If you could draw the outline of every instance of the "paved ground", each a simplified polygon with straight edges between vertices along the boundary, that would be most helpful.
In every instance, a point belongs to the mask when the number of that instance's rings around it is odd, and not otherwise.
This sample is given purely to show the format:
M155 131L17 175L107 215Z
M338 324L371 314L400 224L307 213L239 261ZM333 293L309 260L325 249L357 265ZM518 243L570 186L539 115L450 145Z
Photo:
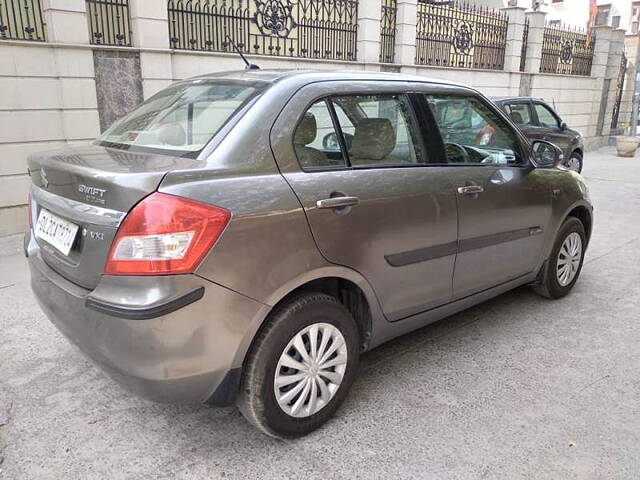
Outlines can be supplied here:
M50 325L35 305L29 289L24 259L19 255L0 256L0 457L4 457L0 479L257 478L444 478L627 479L640 477L640 213L640 159L618 159L607 149L587 155L585 171L596 207L596 228L581 280L570 297L554 302L541 299L524 287L384 346L364 356L358 382L337 417L321 430L300 441L282 442L267 438L249 426L235 409L211 409L196 405L171 406L152 404L129 395L95 368Z

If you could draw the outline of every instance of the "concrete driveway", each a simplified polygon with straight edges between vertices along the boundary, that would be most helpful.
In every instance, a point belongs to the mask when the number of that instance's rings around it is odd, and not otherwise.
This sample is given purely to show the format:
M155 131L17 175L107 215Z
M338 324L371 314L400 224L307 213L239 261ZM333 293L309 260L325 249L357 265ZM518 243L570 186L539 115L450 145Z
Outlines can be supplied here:
M234 408L212 409L197 405L158 405L133 397L101 373L59 334L38 309L30 293L25 261L20 254L0 257L0 437L1 479L66 479L319 478L444 478L627 479L640 477L640 159L617 159L610 148L586 155L585 172L596 208L596 227L581 279L570 296L557 302L539 298L527 288L521 288L390 343L364 356L360 375L346 403L328 425L302 440L283 442L266 437L248 425Z

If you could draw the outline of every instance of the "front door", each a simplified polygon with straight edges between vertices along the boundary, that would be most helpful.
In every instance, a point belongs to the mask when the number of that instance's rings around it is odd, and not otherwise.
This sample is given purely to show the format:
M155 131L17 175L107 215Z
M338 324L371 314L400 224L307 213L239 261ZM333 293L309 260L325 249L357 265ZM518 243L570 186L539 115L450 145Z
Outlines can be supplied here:
M454 169L451 176L455 184L458 206L458 242L453 284L453 298L457 299L532 273L539 265L545 229L551 216L551 194L540 186L526 156L527 149L519 135L497 112L488 102L469 94L425 95L433 120L442 135L444 161Z
M533 108L537 118L538 130L539 134L537 138L551 142L563 150L565 156L570 155L570 145L571 137L561 127L561 120L551 109L544 104L539 102L533 102Z
M328 261L357 270L370 282L388 319L394 321L448 302L452 296L452 281L457 242L457 222L456 195L447 168L429 167L427 150L418 132L411 100L403 93L411 85L398 82L328 82L305 87L288 103L273 129L272 145L279 167L301 202L320 252ZM292 119L298 122L292 134L284 122Z

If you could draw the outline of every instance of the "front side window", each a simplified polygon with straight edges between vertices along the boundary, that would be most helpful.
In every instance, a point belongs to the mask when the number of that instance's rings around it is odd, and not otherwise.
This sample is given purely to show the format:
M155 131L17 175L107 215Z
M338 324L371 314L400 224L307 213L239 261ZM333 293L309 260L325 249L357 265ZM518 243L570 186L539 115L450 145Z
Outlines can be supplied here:
M145 102L135 110L118 121L98 138L99 144L134 150L148 150L194 157L238 110L262 89L257 85L223 83L203 80L196 80L191 82L174 85L160 92Z
M528 103L515 103L513 104L507 104L506 109L511 119L518 125L533 125L534 123L531 117L531 114Z
M536 103L534 106L538 119L539 124L544 127L553 128L558 127L558 121L554 114L545 106L541 104Z
M427 102L430 108L443 140L447 163L452 164L520 165L524 163L520 150L520 144L516 133L491 109L477 98L453 95L426 95Z

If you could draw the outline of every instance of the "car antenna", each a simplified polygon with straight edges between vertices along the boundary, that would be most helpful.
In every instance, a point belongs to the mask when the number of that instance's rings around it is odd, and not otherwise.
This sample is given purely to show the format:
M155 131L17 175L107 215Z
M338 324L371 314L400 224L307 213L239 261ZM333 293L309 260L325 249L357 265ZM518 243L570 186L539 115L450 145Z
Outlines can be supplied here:
M231 39L229 35L227 33L226 37L227 41L234 47L234 49L240 56L246 65L245 70L257 70L261 68L258 65L250 63L245 57L242 52L238 47L235 42Z

